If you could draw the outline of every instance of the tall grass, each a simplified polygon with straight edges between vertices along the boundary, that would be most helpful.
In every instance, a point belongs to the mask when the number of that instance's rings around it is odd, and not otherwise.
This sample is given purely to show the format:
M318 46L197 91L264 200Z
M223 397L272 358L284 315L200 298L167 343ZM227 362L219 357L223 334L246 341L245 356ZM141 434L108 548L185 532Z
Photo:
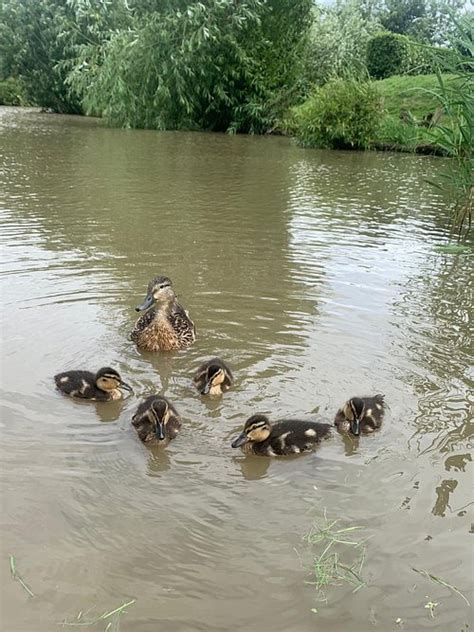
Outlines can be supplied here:
M456 29L452 44L456 55L448 63L448 67L438 69L438 89L434 92L446 115L445 123L437 125L433 132L436 136L436 143L445 150L448 155L453 156L451 163L441 177L441 182L430 182L437 188L448 191L451 200L452 220L452 230L459 241L467 237L472 225L474 196L474 30L472 18L468 14L460 17L451 16ZM453 84L444 80L441 70L451 73L459 79Z

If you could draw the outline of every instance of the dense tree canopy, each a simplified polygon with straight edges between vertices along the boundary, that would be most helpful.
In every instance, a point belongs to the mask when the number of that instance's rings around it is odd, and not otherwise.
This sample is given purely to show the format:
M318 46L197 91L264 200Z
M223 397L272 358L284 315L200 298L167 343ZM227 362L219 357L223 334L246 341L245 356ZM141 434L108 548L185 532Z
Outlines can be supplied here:
M103 116L115 125L159 129L204 129L237 132L264 132L273 129L288 108L302 101L316 85L322 85L336 77L366 78L368 74L367 57L368 44L376 33L386 30L407 35L423 44L449 41L449 31L453 24L451 9L465 5L464 0L339 0L329 5L303 0L4 0L0 6L0 78L19 77L27 101L61 112L84 112ZM396 67L417 72L431 70L426 64L410 62Z

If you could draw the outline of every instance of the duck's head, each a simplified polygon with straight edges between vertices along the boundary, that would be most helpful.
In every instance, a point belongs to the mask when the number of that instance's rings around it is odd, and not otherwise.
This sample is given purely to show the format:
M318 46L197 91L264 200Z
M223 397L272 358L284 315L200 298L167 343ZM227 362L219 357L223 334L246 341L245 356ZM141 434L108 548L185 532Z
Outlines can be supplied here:
M96 387L105 392L111 391L122 388L127 390L131 392L132 390L131 386L124 382L121 377L119 373L115 370L109 367L103 367L97 371L95 378Z
M360 398L356 397L352 398L345 403L342 410L345 417L350 423L350 428L352 433L356 436L360 436L360 427L361 421L364 415L365 410L365 406L364 401Z
M153 428L152 430L156 439L160 441L165 439L165 428L170 416L170 411L168 403L166 399L158 396L152 401L149 411L149 417L153 423Z
M195 382L197 390L203 395L208 395L212 388L222 385L226 377L226 370L221 361L216 358L208 363L205 369L195 377Z
M232 447L237 448L249 442L258 443L265 441L269 436L271 432L271 425L268 417L262 414L255 414L246 421L242 433L237 438L232 441Z
M155 304L165 304L175 300L175 294L173 289L171 280L167 277L163 276L158 276L151 280L147 289L147 294L143 303L135 308L138 312L146 310Z

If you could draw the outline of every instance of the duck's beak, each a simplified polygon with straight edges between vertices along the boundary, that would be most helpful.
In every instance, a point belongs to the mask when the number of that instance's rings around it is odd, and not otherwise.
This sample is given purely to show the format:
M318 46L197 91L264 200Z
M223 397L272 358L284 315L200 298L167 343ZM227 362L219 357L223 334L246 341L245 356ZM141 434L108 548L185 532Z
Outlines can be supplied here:
M160 440L163 440L165 437L164 429L164 425L163 422L159 421L157 421L155 432L156 437Z
M151 307L155 300L155 299L152 293L148 293L142 305L139 305L135 308L137 312L143 311Z
M202 390L202 394L204 395L209 394L210 390L212 386L212 378L208 378L206 381L204 386Z
M237 448L243 445L247 440L247 436L245 432L243 432L231 443L232 448Z
M360 434L360 419L359 417L355 417L351 422L351 431L355 436L359 436Z
M126 383L122 381L121 380L120 387L130 392L133 392L133 390L131 386Z

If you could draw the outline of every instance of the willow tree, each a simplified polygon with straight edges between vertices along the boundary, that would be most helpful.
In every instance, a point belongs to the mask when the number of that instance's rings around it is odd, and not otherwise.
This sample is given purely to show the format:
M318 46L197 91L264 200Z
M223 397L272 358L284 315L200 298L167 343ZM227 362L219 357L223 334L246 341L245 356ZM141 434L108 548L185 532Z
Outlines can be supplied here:
M77 47L75 64L69 72L68 83L81 98L85 111L103 116L113 124L128 127L163 129L203 129L261 133L272 127L282 110L296 99L301 88L298 84L303 56L301 52L311 23L311 0L205 0L200 2L147 0L144 5L128 3L129 21L126 27L106 32L100 42L86 42ZM75 0L77 6L81 6L80 0Z

